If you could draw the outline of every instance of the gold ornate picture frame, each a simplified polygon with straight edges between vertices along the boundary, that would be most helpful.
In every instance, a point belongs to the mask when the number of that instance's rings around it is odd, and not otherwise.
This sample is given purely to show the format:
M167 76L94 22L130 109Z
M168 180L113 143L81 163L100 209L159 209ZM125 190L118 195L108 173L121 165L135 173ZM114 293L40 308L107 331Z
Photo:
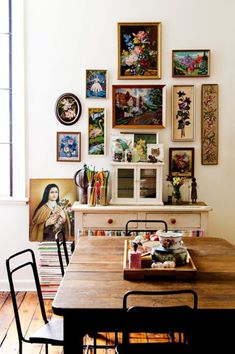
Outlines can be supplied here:
M161 79L161 22L137 22L135 23L118 23L118 79Z

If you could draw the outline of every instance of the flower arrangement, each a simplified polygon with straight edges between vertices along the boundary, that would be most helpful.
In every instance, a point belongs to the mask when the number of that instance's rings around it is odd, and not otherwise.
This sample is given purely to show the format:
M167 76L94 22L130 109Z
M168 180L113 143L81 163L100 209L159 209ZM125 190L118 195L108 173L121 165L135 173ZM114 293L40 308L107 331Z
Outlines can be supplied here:
M182 130L181 131L181 138L185 136L185 127L191 124L190 121L190 111L191 105L190 107L191 101L192 100L188 97L187 97L185 92L183 91L179 91L177 92L178 98L178 110L176 116L177 121L178 119L178 129Z
M131 75L147 75L150 68L156 66L156 57L157 51L153 49L153 45L155 45L155 41L151 43L150 38L150 30L145 31L141 30L136 33L128 34L123 35L125 44L127 49L122 51L121 60L121 66L129 66Z
M76 157L78 153L78 144L75 137L74 137L70 135L64 135L60 142L60 148L61 156L64 157Z
M167 179L166 180L170 182L171 182L172 186L175 187L180 187L184 184L185 180L185 178L183 177L174 176L170 175L167 175Z
M179 204L181 200L181 196L180 187L184 184L185 180L185 178L183 177L174 176L170 175L167 175L167 179L166 180L170 182L172 185L173 189L172 196L176 201L177 204Z
M76 111L76 103L73 98L65 98L59 102L59 112L62 117L69 120L73 120L76 116L77 112Z

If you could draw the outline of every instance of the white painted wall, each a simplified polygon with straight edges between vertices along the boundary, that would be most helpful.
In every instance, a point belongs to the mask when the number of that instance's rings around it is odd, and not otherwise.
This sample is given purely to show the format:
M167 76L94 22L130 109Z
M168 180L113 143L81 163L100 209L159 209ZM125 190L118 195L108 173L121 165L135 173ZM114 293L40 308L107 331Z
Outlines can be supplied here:
M164 174L168 174L168 147L195 146L195 174L197 178L199 199L212 206L209 225L210 235L223 237L235 244L234 225L234 186L235 164L234 160L235 142L234 96L235 78L234 62L235 50L235 24L234 20L235 0L214 2L214 0L145 0L121 0L117 1L103 0L33 0L25 0L25 59L26 71L25 75L26 103L26 163L27 187L30 178L70 178L84 162L90 164L95 162L96 167L110 168L109 164L110 156L96 158L87 156L87 107L105 107L107 111L107 128L108 136L111 132L111 84L125 83L117 80L117 22L153 21L162 23L162 79L154 81L124 81L128 83L150 83L167 85L167 128L160 131L160 142L164 143L166 160ZM202 166L200 162L200 88L202 83L219 83L220 97L219 148L219 164L215 166ZM12 253L22 248L35 245L28 242L28 206L23 204L13 205L0 204L1 243L0 272L1 281L0 286L4 289L5 279L5 259ZM171 142L171 88L173 84L194 84L196 91L196 141L187 143ZM172 49L191 49L211 48L211 77L202 79L176 79L171 77L171 59ZM82 131L82 163L56 163L56 131ZM68 127L61 125L56 119L54 112L54 104L59 95L66 92L72 92L80 98L83 112L81 118L74 126ZM108 69L109 85L108 99L104 100L85 99L85 69Z

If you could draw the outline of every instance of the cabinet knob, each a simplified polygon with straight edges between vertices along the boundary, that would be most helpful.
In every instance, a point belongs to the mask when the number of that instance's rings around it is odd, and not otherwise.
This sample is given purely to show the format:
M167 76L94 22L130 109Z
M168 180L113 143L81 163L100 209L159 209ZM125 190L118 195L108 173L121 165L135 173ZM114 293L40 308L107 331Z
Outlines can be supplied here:
M171 218L170 220L171 224L176 224L176 219L175 218Z
M107 220L108 224L112 224L113 223L113 219L111 218L110 218Z

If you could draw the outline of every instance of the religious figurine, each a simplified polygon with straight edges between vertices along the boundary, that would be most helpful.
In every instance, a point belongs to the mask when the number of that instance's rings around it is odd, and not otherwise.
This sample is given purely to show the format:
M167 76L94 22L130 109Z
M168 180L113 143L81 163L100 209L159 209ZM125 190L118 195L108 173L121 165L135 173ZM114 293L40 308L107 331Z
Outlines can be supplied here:
M192 178L191 189L191 199L193 204L195 204L197 201L197 187L196 178L194 177Z

